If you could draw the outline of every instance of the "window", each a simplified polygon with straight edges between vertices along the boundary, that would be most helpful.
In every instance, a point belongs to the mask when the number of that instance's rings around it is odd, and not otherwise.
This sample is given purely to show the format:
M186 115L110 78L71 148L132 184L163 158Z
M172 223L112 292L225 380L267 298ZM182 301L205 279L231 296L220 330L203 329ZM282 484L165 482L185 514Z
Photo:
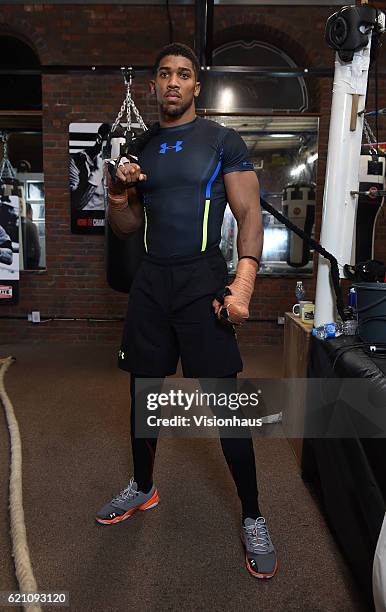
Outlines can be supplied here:
M42 106L41 79L40 75L18 75L18 69L40 67L40 62L32 48L23 41L14 36L6 34L0 36L0 53L7 58L7 67L14 70L13 74L0 76L0 87L2 94L0 98L0 131L2 135L2 142L0 146L0 163L6 159L6 163L2 164L3 171L0 177L0 194L7 198L11 192L19 198L19 217L18 221L19 235L19 270L40 270L46 268L45 245L45 212L42 137L42 123L41 110Z
M209 112L233 113L286 111L303 112L308 109L309 104L307 88L303 77L256 76L239 72L230 72L226 74L218 74L210 70L200 75L202 86L200 95L198 99L197 108ZM264 68L296 68L296 64L285 52L266 42L253 40L237 40L218 47L213 53L213 66L230 66Z
M316 193L315 191L318 135L318 118L306 116L292 117L266 116L222 116L216 115L209 118L234 129L239 133L247 145L260 185L261 198L307 233L313 236L314 217ZM264 247L259 274L272 275L288 275L311 274L313 270L313 251L304 245L303 241L262 207L264 231ZM237 225L229 206L227 206L223 222L221 248L226 259L229 272L234 272L237 265Z

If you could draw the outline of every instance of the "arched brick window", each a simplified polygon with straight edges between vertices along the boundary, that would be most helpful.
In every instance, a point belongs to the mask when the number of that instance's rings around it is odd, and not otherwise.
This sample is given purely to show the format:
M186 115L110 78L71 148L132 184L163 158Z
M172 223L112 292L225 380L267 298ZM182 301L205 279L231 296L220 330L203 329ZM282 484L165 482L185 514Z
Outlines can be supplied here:
M39 59L32 48L23 41L14 36L6 34L0 34L0 55L3 59L3 65L15 70L15 74L3 75L0 78L0 88L1 92L0 101L0 110L40 110L42 106L41 75L18 75L17 70L23 68L40 68L40 63Z
M40 73L34 74L22 74L23 69L40 69L40 60L32 47L18 36L0 29L0 53L3 60L3 66L10 72L0 75L0 130L7 143L7 155L12 168L0 177L0 195L4 196L0 208L0 225L10 207L18 218L18 241L14 240L14 249L18 254L19 270L40 270L46 267L45 242L45 209L42 128L42 90ZM0 145L0 159L3 159L4 148Z
M309 97L307 87L303 77L294 76L286 78L277 76L257 76L232 72L220 76L209 72L202 75L202 93L199 99L198 108L208 110L212 112L278 112L282 111L305 112L309 107ZM213 66L251 66L262 69L273 68L297 68L296 64L287 53L275 46L265 41L255 40L234 40L217 47L213 53Z

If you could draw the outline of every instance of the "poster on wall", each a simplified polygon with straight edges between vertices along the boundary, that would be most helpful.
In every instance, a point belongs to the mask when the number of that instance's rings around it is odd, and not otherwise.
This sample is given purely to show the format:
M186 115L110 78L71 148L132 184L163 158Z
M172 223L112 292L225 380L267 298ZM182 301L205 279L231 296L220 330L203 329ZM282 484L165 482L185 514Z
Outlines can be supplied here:
M16 303L18 299L19 261L19 196L11 196L0 197L0 304L9 304Z
M71 123L69 127L69 180L71 207L71 232L78 234L103 234L105 221L105 189L103 181L103 162L102 153L111 125L107 123Z

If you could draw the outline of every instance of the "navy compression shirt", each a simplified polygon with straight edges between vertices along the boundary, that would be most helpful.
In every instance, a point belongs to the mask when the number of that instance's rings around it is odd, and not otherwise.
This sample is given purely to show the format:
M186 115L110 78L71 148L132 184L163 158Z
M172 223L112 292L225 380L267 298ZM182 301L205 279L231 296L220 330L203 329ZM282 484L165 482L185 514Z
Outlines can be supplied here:
M226 173L253 170L245 143L235 131L212 121L196 117L193 121L176 127L160 128L140 153L139 160L142 170L147 176L147 180L138 186L138 191L144 207L145 217L144 239L146 251L152 256L161 257L188 256L197 254L220 244L222 222L227 201L223 177Z

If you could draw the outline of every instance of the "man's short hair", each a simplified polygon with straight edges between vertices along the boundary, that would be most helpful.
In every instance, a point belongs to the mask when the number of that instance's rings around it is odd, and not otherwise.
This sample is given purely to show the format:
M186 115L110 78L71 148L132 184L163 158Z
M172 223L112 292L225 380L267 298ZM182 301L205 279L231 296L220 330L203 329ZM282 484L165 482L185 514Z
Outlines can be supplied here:
M197 81L199 77L200 65L197 57L194 51L188 46L182 43L171 43L163 48L158 54L153 67L153 75L155 76L159 67L161 60L165 57L170 55L173 56L181 56L189 59L192 63Z

